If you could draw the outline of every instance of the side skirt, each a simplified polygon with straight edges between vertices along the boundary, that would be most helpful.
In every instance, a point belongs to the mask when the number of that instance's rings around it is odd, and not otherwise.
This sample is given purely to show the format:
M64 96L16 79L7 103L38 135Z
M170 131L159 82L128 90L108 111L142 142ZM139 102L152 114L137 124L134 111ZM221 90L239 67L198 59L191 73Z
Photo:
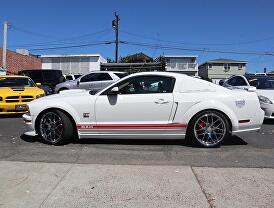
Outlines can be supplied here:
M97 125L85 125L83 124L77 125L78 133L80 139L85 138L101 138L130 139L128 138L137 139L184 139L186 134L186 129L187 125L181 124L141 124L140 125L136 124L116 125L107 125L103 124Z

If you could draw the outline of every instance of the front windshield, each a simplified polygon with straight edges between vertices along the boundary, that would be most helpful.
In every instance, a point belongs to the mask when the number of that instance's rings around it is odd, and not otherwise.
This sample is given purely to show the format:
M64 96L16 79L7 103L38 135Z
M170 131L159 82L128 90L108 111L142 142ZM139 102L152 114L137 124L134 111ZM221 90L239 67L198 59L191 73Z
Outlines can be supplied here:
M264 78L254 79L249 81L251 86L255 86L258 89L269 89L273 90L274 88L274 77L272 78Z
M33 87L35 86L34 82L30 79L29 78L13 77L3 77L1 78L0 79L0 87Z

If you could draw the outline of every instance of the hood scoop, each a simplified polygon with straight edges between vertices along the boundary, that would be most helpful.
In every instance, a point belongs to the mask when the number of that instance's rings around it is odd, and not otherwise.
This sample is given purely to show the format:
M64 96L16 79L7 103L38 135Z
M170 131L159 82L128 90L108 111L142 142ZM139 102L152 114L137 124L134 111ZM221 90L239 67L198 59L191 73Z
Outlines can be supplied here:
M12 87L10 88L14 91L24 91L26 89L23 87Z

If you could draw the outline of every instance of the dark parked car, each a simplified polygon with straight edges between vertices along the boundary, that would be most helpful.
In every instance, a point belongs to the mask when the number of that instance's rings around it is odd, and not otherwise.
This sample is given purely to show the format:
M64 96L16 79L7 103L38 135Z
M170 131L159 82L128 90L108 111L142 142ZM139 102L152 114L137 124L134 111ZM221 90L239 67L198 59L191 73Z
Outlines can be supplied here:
M65 78L64 78L61 70L43 69L39 69L41 70L25 70L19 71L19 75L24 75L29 77L37 83L37 82L43 84L41 85L46 85L50 87L53 90L57 84L58 84L65 81Z

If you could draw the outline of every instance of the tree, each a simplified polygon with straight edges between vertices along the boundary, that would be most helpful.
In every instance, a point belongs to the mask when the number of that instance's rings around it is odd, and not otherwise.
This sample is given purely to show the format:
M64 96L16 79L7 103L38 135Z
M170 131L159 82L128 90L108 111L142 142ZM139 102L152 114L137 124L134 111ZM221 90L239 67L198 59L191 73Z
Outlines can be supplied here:
M120 60L121 63L149 63L153 62L153 59L145 54L141 52L142 53L137 53L132 55L124 56L126 57L121 57Z

